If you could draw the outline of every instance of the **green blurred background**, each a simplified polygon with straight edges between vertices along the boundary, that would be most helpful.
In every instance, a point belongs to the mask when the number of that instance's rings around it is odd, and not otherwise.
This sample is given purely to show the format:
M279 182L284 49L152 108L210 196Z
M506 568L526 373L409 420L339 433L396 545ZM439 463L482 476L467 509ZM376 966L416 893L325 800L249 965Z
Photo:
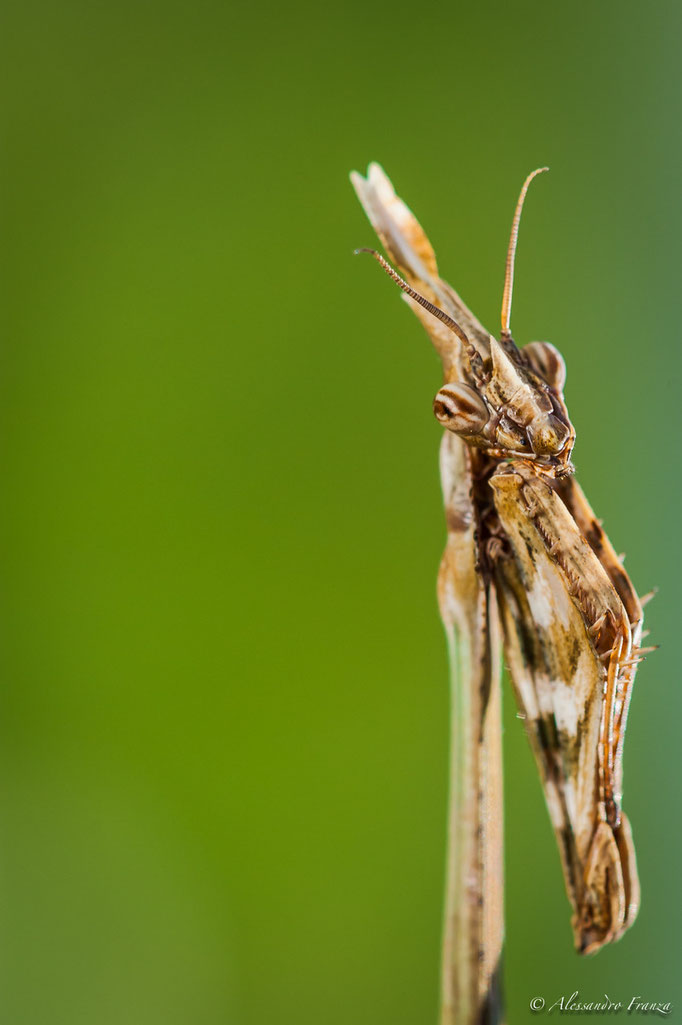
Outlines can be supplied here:
M680 6L670 2L373 5L113 3L27 1L2 8L1 443L2 475L0 1009L1 1022L58 1025L425 1025L436 1021L446 792L448 670L435 599L435 574L444 536L437 469L438 428L430 411L440 372L425 335L376 267L350 254L375 239L348 184L348 171L379 159L425 225L447 276L488 326L497 327L507 234L519 186L530 168L552 166L530 194L519 245L513 327L518 341L549 337L565 354L580 479L641 591L660 585L647 622L662 649L639 670L626 748L626 808L634 824L643 890L640 920L622 942L587 961L574 954L558 858L536 773L507 687L505 695L508 944L506 974L510 1025L531 1020L532 996L680 1001L679 630L681 140Z

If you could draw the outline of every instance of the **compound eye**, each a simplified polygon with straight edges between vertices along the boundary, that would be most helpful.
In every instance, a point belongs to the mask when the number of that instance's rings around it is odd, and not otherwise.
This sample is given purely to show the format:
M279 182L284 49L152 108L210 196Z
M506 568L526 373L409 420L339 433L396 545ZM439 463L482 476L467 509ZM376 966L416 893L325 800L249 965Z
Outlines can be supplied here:
M474 389L464 384L456 382L444 386L440 389L435 398L433 404L434 413L438 421L449 430L459 434L471 435L479 433L487 423L489 419L488 409L484 401Z
M550 342L532 342L523 347L522 351L529 361L533 370L557 393L561 393L565 385L566 377L566 366L563 358L559 352Z

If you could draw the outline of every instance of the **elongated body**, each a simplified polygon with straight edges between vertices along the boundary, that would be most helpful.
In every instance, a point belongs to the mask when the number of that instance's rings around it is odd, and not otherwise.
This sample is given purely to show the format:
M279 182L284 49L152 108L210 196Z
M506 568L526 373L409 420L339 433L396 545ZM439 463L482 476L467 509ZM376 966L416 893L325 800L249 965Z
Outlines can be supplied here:
M438 581L439 602L451 652L453 740L448 878L443 957L442 1025L500 1021L497 985L502 944L501 779L498 671L501 646L537 763L560 851L577 950L587 954L620 937L638 912L639 889L629 823L621 808L623 739L634 672L641 653L642 607L630 580L576 482L570 460L575 434L563 398L565 367L561 355L547 342L517 348L509 330L515 247L522 204L533 173L524 184L514 219L507 263L500 339L490 335L438 272L435 255L421 227L377 164L372 164L366 178L353 173L353 185L389 257L406 278L404 282L378 254L373 254L400 286L441 357L445 381L434 399L434 414L446 429L441 448L441 470L448 536Z

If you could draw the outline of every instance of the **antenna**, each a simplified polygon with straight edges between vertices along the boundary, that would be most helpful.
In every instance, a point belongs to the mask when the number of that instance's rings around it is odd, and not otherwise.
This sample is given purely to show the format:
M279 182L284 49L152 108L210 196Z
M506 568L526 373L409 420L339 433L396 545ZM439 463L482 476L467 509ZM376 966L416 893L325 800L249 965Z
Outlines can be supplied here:
M354 254L367 253L373 256L384 270L398 285L402 290L419 304L453 331L466 347L468 351L473 348L470 343L468 337L455 320L416 291L404 280L376 250L369 248L355 249Z
M514 263L520 220L524 202L531 181L539 174L549 170L547 166L535 170L528 175L522 187L516 207L511 232L507 256L501 316L502 338L511 338L510 323L514 274Z

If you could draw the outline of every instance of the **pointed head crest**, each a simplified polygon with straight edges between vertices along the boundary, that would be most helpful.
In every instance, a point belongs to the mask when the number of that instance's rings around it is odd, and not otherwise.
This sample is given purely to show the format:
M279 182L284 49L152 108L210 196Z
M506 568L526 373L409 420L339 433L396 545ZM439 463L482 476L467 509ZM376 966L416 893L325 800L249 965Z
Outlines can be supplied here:
M434 412L439 422L449 430L461 436L470 445L501 455L508 455L532 460L552 473L568 473L570 455L575 435L561 394L566 370L558 352L547 343L535 343L529 347L527 355L514 344L510 332L510 322L515 252L523 203L531 180L548 168L541 168L532 172L525 180L515 209L507 257L502 313L502 331L499 342L491 335L486 354L482 355L474 346L463 329L451 316L413 288L375 249L360 249L355 252L369 252L403 292L456 335L463 347L464 361L456 380L450 380L439 390L434 401Z

